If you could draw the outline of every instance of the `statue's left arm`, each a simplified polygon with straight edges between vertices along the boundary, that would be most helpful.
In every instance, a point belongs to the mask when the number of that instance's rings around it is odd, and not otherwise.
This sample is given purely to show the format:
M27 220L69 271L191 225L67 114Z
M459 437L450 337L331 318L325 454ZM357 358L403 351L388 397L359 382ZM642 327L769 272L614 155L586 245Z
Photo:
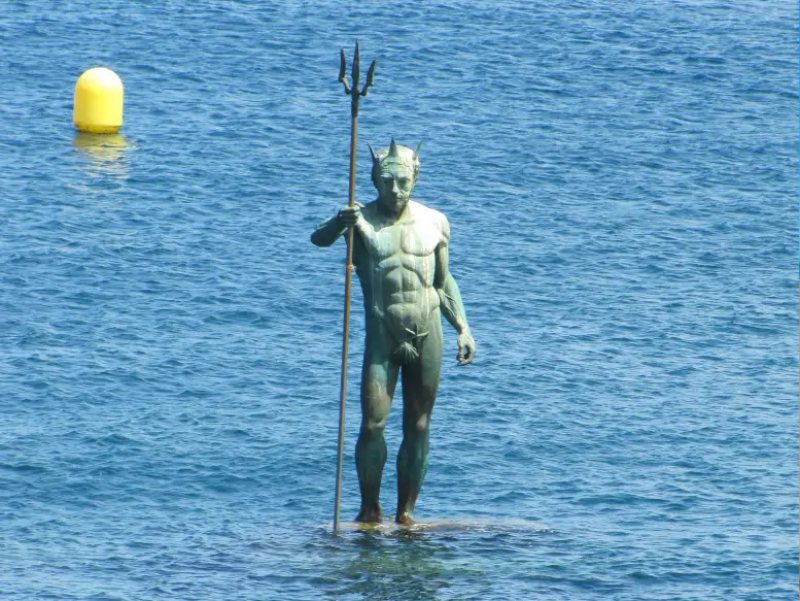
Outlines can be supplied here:
M476 345L471 333L467 320L460 291L456 282L449 269L449 223L443 217L443 238L436 250L436 268L434 284L440 299L440 308L447 321L454 327L458 334L458 351L457 360L459 365L465 365L473 362L476 350Z

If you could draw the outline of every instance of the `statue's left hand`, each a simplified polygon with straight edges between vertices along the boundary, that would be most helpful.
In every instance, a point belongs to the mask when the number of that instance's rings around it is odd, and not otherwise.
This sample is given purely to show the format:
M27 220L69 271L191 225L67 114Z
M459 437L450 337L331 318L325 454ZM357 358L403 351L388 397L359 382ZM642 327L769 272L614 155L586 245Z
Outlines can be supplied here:
M466 331L458 336L458 350L457 361L459 366L469 364L473 362L476 350L476 344L470 332Z

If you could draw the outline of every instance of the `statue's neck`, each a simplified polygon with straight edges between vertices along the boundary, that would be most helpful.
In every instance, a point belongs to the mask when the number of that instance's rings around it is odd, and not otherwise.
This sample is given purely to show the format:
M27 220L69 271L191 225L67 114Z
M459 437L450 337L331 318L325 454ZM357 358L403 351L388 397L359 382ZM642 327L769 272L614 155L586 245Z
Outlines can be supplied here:
M378 213L382 219L388 222L397 222L402 220L408 216L409 211L410 199L397 211L395 211L390 208L385 206L379 201L377 204Z

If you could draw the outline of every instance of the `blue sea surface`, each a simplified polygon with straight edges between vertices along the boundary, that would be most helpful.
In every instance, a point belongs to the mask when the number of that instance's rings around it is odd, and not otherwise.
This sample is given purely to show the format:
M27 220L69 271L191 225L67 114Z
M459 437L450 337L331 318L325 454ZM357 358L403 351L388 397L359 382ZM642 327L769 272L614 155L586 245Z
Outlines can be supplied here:
M449 600L790 601L798 598L797 278L798 256L798 3L646 0L641 2L436 0L424 3L200 1L119 2L4 0L0 19L0 600ZM417 199L447 214L452 228L451 261L478 345L476 364L457 369L455 333L446 328L447 357L432 425L431 464L416 513L422 529L332 532L345 248L314 248L308 234L347 201L349 103L337 81L340 51L359 39L364 63L378 58L377 81L361 105L357 196L372 200L367 146L424 143ZM71 123L73 86L82 71L100 64L114 69L126 84L125 125L118 136L77 135ZM360 503L352 453L359 425L358 382L364 334L360 290L354 297L342 518L353 519ZM400 391L387 430L390 459L400 445ZM383 505L395 506L395 466L391 458L384 473Z

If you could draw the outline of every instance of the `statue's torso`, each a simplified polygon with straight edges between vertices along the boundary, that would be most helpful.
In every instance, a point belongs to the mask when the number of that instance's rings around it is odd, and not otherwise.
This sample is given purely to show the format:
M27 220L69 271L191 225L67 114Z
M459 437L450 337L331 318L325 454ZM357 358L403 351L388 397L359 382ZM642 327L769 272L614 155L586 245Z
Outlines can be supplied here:
M396 339L401 340L408 335L408 331L423 332L432 317L438 319L439 298L434 286L436 267L436 249L445 239L446 220L441 213L410 200L406 213L397 222L388 224L383 221L374 203L365 206L356 228L360 243L354 247L354 258L361 283L368 317L376 317L382 320Z

